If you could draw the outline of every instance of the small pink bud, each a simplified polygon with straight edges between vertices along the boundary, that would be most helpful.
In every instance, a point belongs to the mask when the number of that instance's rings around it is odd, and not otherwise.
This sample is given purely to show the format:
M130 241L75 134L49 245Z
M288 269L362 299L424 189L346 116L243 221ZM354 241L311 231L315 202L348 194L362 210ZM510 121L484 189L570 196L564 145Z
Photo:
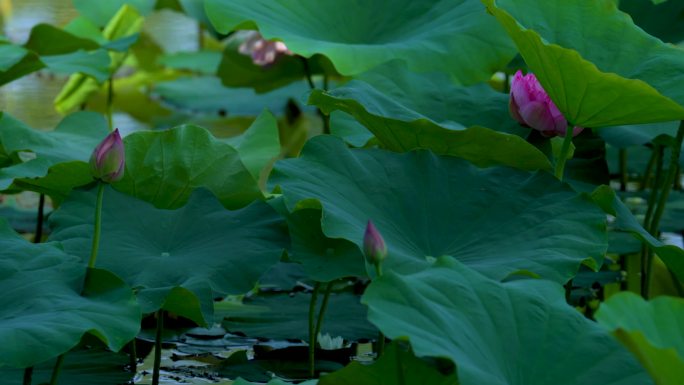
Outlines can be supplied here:
M567 126L567 121L533 74L522 75L522 71L518 70L511 81L511 87L509 103L509 110L512 117L522 125L532 128L539 131L545 136L549 137L558 136L565 137ZM584 128L575 126L573 129L573 137L581 132Z
M125 159L124 146L120 135L118 129L116 129L111 133L96 147L91 156L90 162L92 173L95 178L107 183L115 182L119 180L123 177L125 164Z
M249 31L245 39L238 48L238 52L244 55L252 56L251 57L254 64L263 67L267 67L273 64L280 57L284 55L291 55L293 54L286 46L283 42L277 41L269 41L264 39L258 31Z
M370 263L373 264L381 263L387 256L387 248L383 238L370 219L365 230L363 245L364 243L364 252L366 260Z

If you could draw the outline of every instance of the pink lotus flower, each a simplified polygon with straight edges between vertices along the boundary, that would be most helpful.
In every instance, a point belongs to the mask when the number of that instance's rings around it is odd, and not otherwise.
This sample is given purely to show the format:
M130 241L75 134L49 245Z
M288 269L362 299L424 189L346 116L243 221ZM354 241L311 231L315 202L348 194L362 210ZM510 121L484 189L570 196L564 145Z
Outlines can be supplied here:
M534 74L527 74L524 77L519 69L512 79L509 103L509 110L512 117L522 125L540 131L543 135L549 137L558 136L565 137L568 122L539 83ZM573 136L578 135L584 128L575 126L573 129Z
M251 56L253 63L258 66L267 67L273 64L280 57L284 55L291 55L293 54L286 46L283 42L277 41L271 41L265 40L259 32L255 31L248 31L245 39L239 46L238 51L240 54Z
M370 219L366 227L363 241L364 247L364 253L367 261L372 264L376 264L381 262L387 257L387 248L383 238Z
M125 159L124 146L120 135L118 129L116 129L111 133L96 147L91 156L90 162L92 173L95 178L107 183L115 182L119 180L123 177L125 164Z

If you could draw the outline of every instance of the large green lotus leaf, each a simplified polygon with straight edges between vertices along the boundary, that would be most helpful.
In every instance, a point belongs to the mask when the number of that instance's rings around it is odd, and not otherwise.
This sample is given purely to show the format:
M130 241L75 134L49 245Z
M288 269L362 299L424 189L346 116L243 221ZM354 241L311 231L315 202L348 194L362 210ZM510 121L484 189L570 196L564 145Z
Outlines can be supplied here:
M143 15L147 15L152 12L157 0L73 0L73 4L79 13L100 27L104 27L120 9L120 8L126 4L133 7L138 12Z
M453 85L445 74L418 74L410 72L397 61L363 75L341 87L328 91L316 90L311 93L309 101L328 113L335 110L341 110L353 116L377 137L380 142L390 150L403 151L419 148L429 149L439 154L460 157L482 166L501 164L527 170L550 169L550 163L543 153L520 137L493 130L522 134L530 131L521 127L509 116L507 95L495 91L485 84L467 87Z
M0 116L0 147L7 153L21 158L21 154L31 153L24 162L0 169L0 190L22 188L46 193L61 199L74 187L89 183L92 179L87 161L88 162L93 150L108 133L106 122L100 114L92 112L77 112L64 118L53 131L38 131L29 127L5 113ZM35 188L29 186L41 186Z
M286 241L281 217L267 204L260 201L238 211L225 210L212 194L204 190L196 191L182 208L175 210L157 209L148 203L106 188L102 214L102 235L97 266L111 270L136 289L143 312L148 313L164 308L203 324L212 319L214 295L239 294L250 290L264 271L278 261ZM53 232L50 238L62 241L65 251L83 258L88 258L93 230L92 219L95 203L95 192L74 192L49 219Z
M178 109L189 110L195 112L217 112L231 116L257 116L265 107L278 116L283 116L289 99L299 100L310 90L305 82L297 82L265 94L257 94L254 90L247 88L230 88L222 86L218 78L211 76L204 76L200 77L183 77L170 81L156 83L153 94L159 97L164 102Z
M489 12L497 18L515 42L528 67L534 73L560 110L571 123L585 127L596 127L678 120L684 119L684 75L680 70L684 65L684 51L649 35L633 24L629 16L619 11L613 0L582 1L482 0Z
M5 342L0 345L0 367L5 366L22 368L35 365L64 353L76 345L84 334L90 333L98 337L111 349L117 351L137 335L140 325L141 313L132 291L123 281L106 270L91 269L85 282L87 268L79 259L64 252L58 243L34 244L28 242L10 228L4 220L0 220L0 243L3 253L0 263L0 290L4 293L0 313L0 339Z
M673 274L674 273L679 280L684 282L684 250L677 246L665 244L647 232L621 200L616 196L614 191L609 186L600 186L592 193L592 197L601 208L607 213L615 217L615 221L612 224L615 230L630 233L654 251L662 260Z
M133 374L123 369L130 361L127 355L119 353L114 353L100 349L77 349L67 353L64 358L59 377L58 384L79 385L104 385L123 384L132 379ZM55 360L50 360L34 367L32 379L34 384L47 384L50 380L55 364ZM23 385L24 369L9 369L1 368L0 374L3 378L3 385Z
M684 3L680 1L655 0L651 2L639 0L619 0L619 8L631 16L635 24L643 29L650 34L666 42L676 44L684 40Z
M80 37L74 35L69 32L48 24L38 24L32 28L29 38L24 47L33 51L39 55L59 55L73 52L79 50L93 50L97 49L101 46L93 40Z
M662 296L646 301L639 296L629 292L622 292L611 297L601 305L595 317L598 322L613 332L616 337L633 352L654 379L656 384L663 385L672 385L679 384L684 375L684 299Z
M426 266L426 256L451 255L497 280L520 271L530 272L562 283L573 276L583 261L595 268L600 265L606 248L605 215L586 197L580 196L545 172L530 173L504 167L481 169L460 159L438 156L424 150L401 154L380 150L348 149L338 137L320 136L309 140L300 158L277 162L270 180L273 186L280 185L287 208L291 211L310 206L311 199L319 200L323 211L321 222L325 237L347 239L362 249L362 240L367 221L372 219L388 244L389 255L384 263L387 268L405 272Z
M361 124L352 116L342 111L332 111L330 114L330 122L331 134L342 138L353 147L363 147L368 143L370 139L374 137L372 133L367 128Z
M23 48L5 41L0 41L0 85L12 81L30 73L46 67L55 73L68 73L79 72L102 79L106 76L107 68L109 61L105 51L100 48L99 44L91 40L82 38L63 30L47 24L38 24L32 28L29 39Z
M280 141L277 120L268 110L264 110L244 133L236 137L226 139L226 142L232 145L238 152L245 166L257 181L265 180L266 175L261 175L268 171L268 168L280 153Z
M3 85L28 74L41 69L45 66L40 60L38 55L19 46L14 45L7 41L1 41L0 44L0 69L0 85Z
M213 137L206 129L190 125L186 125L163 131L142 131L131 134L124 139L126 151L126 164L123 179L113 185L118 190L152 203L157 207L171 209L182 206L187 201L193 190L202 187L214 193L225 207L234 208L245 206L254 200L262 198L257 182L244 165L235 149Z
M99 82L104 82L109 76L110 57L105 49L100 49L90 52L81 50L62 55L46 56L41 57L41 59L49 70L55 73L60 74L70 75L74 73L80 73L91 77Z
M642 145L650 143L657 137L661 135L667 135L675 137L679 122L662 122L639 125L627 125L611 127L606 127L598 130L598 135L602 137L607 143L614 147L621 148L625 148Z
M165 55L159 58L159 64L169 68L189 71L201 74L211 75L215 74L221 60L221 53L216 51L202 50L204 51L192 52L179 52Z
M439 372L435 366L414 356L411 351L404 348L399 343L395 342L388 346L381 357L374 363L370 365L354 361L346 367L336 372L325 375L319 380L318 385L384 385L407 384L452 385L458 385L458 380L455 374L446 375Z
M548 281L528 279L502 283L488 279L450 257L442 257L430 268L404 276L391 272L376 280L368 287L362 301L369 306L369 320L378 326L385 335L392 339L408 337L416 355L449 358L456 364L460 385L484 384L493 385L561 385L592 384L639 385L652 383L644 370L629 353L623 348L601 327L567 305L561 287Z
M286 214L291 241L290 259L301 263L308 276L312 279L321 282L328 282L336 279L354 276L366 276L363 262L364 258L356 244L346 239L326 237L321 228L321 222L322 210L310 208L297 210L291 213Z
M226 318L222 324L224 328L232 332L241 332L250 337L260 337L274 339L297 339L308 340L307 316L311 295L303 293L264 294L245 300L245 304L239 307L233 307L225 310ZM359 301L359 297L350 293L341 292L331 294L320 333L327 333L333 337L340 336L347 340L355 341L364 338L373 338L377 336L377 329L367 321L367 310ZM320 309L323 295L319 295L317 304L316 315ZM217 302L217 313L222 304Z
M0 72L4 72L8 70L20 62L29 52L24 48L4 41L0 45Z
M317 53L327 56L342 75L355 75L393 59L405 60L411 70L420 72L435 71L448 73L460 83L469 84L488 79L494 71L506 64L515 54L511 43L499 25L486 15L484 8L476 0L386 0L369 2L361 1L332 0L323 2L314 0L205 0L205 8L211 21L219 32L227 33L233 30L257 27L266 39L279 38L294 52L308 58Z

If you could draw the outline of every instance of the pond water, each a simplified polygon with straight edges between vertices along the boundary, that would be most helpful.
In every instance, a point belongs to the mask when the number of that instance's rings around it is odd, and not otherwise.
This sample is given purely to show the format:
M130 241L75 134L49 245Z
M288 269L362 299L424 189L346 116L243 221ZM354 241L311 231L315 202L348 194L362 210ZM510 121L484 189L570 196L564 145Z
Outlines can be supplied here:
M0 87L0 111L4 111L34 128L45 130L54 128L63 117L52 108L54 99L66 81L68 77L54 76L44 71L40 71ZM0 19L1 33L8 37L14 43L22 44L27 40L32 27L40 23L47 23L62 27L78 15L71 0L0 0ZM166 9L155 12L146 18L144 32L148 34L168 53L197 50L198 30L196 21L182 14ZM126 133L142 127L142 123L123 113L114 113L114 124Z

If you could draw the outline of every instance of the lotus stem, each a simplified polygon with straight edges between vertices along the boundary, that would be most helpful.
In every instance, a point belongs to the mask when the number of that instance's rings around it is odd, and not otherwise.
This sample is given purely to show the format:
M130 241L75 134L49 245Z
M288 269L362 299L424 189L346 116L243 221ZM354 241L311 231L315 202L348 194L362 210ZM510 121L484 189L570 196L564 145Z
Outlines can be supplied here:
M657 155L656 149L656 145L652 150L650 157L645 170L643 176L640 187L639 186L639 191L644 191L648 186L656 159Z
M385 338L384 334L380 331L378 337L377 358L380 358L384 353L385 342ZM376 279L381 277L382 275L382 266L381 261L379 261L374 264L376 272Z
M25 368L24 372L23 383L21 384L26 385L31 385L32 383L32 378L34 367L33 366Z
M156 329L155 346L155 353L153 367L152 385L158 385L159 383L161 361L162 347L162 343L163 321L164 315L162 310L158 310L156 313L157 319Z
M316 88L312 75L309 63L309 58L301 57L304 69L305 76L311 90L315 90ZM317 108L317 111L322 120L323 124L323 134L330 134L330 119L329 115L325 114L320 108ZM326 90L328 89L328 77L324 73L323 84L323 89Z
M314 333L314 346L316 345L318 336L321 331L324 316L326 311L333 285L333 281L329 281L327 285L325 290L324 295L317 319L316 326Z
M66 353L65 353L58 356L55 365L54 365L49 385L55 385L58 383L58 379L60 374L63 363Z
M33 243L41 243L42 239L44 216L45 194L41 193L39 199L38 210L36 224Z
M314 378L315 374L315 342L316 344L315 325L314 320L318 294L319 292L321 283L316 281L312 294L310 301L309 308L308 318L309 336L309 374L310 378Z
M95 212L93 241L92 244L88 267L90 269L94 268L98 253L101 230L101 218L102 206L104 190L104 183L98 181L98 187L96 207Z
M653 213L657 199L658 192L661 184L662 184L663 156L664 148L660 145L655 145L654 150L654 159L655 167L654 184L649 195L647 203L647 209L644 220L643 225L647 231L650 227Z
M134 375L137 371L137 355L136 338L134 338L129 344L129 354L131 371Z
M566 133L563 141L560 153L556 163L555 170L555 177L561 181L563 180L564 170L573 136L573 126L569 125L566 129Z
M664 212L670 192L674 184L674 181L677 175L682 143L684 139L684 120L680 122L675 140L672 146L669 166L667 176L663 182L659 199L648 230L655 238L658 234L660 221ZM646 257L646 265L644 268L645 274L643 278L642 294L643 298L648 299L650 294L650 289L653 260L653 252L649 251Z
M110 132L113 130L113 100L114 96L113 87L113 77L111 74L107 82L107 91L106 112L108 124L108 128Z
M620 191L626 191L627 189L628 178L627 165L627 149L621 148L619 151L619 161L620 183Z

